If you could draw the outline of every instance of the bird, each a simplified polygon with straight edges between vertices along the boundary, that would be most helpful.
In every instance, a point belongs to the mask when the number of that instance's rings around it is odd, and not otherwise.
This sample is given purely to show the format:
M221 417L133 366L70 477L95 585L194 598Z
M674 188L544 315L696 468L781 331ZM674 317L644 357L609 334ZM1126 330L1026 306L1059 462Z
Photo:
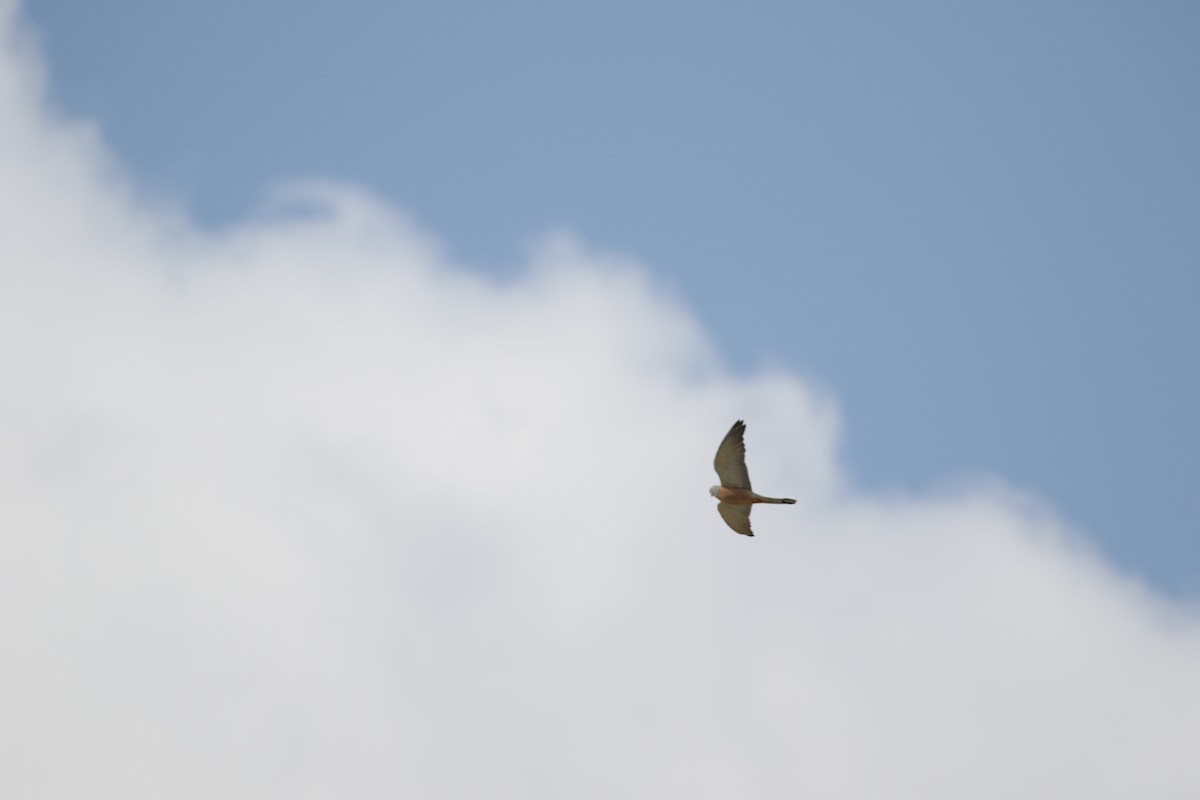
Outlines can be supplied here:
M728 526L738 534L753 536L749 516L754 503L795 504L796 500L789 498L775 498L763 496L752 491L745 459L744 433L746 427L744 421L738 419L726 434L717 451L714 461L714 466L721 483L710 488L710 494L719 500L717 510Z

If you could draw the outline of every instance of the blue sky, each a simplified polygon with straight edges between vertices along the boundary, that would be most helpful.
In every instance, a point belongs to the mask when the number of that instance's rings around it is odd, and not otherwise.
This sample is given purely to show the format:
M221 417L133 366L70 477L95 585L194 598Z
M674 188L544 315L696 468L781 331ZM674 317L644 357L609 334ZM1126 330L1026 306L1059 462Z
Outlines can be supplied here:
M1194 183L1191 18L1162 5L1130 18L1091 5L1078 13L812 10L631 7L582 12L276 4L179 8L0 3L0 709L0 796L127 798L663 797L1180 798L1200 797L1200 616L1195 599L1192 317ZM754 488L798 501L754 510L754 539L730 533L707 494L717 442L743 416Z
M24 12L42 40L54 103L71 114L92 118L147 194L172 199L209 226L224 226L254 212L271 183L301 175L351 180L388 198L437 235L454 257L484 272L513 276L532 237L564 227L596 247L635 256L697 315L731 365L746 373L770 364L797 371L836 396L843 418L842 460L853 481L876 490L934 491L964 475L995 474L1044 498L1125 567L1172 592L1200 590L1200 428L1193 419L1200 397L1195 343L1200 340L1200 147L1200 11L1188 3L835 4L553 3L212 2L193 4L27 0Z

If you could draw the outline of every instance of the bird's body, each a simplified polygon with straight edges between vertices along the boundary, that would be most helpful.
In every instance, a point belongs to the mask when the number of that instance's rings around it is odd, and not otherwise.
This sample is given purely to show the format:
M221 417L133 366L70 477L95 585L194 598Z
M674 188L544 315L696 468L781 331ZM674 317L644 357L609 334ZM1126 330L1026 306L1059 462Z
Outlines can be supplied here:
M739 419L731 428L721 443L714 460L714 467L721 481L720 485L710 487L710 494L719 500L717 510L731 529L742 535L753 536L749 518L752 505L758 503L781 504L795 504L795 499L769 497L758 494L752 490L745 461L744 431L745 423Z
M747 505L758 503L791 504L796 500L785 498L774 498L761 495L749 490L719 486L715 486L710 489L710 493L722 502L738 505Z

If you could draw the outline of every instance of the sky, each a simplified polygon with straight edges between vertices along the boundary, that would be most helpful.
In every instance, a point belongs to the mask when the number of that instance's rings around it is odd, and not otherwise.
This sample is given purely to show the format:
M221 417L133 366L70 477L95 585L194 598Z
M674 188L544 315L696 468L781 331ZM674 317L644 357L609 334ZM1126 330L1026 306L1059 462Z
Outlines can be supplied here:
M535 6L455 17L432 6L403 19L389 6L252 5L236 25L220 3L168 19L154 6L0 2L0 666L0 795L20 797L996 797L1194 798L1199 790L1200 613L1190 592L1196 554L1184 495L1195 368L1187 361L1191 190L1188 10L1153 4L1134 20L1105 5L1066 26L1061 12L879 11L854 19L828 7L746 16L705 4L688 20L617 8L583 17ZM754 488L799 502L754 511L755 539L731 534L707 495L716 444L734 419L744 418Z
M732 369L787 368L834 393L847 421L840 453L854 482L875 491L925 492L964 475L993 475L1036 493L1091 536L1108 555L1160 589L1195 598L1200 591L1200 502L1192 484L1200 469L1200 370L1197 366L1200 141L1200 12L1190 3L627 3L398 3L307 0L181 4L28 0L24 11L43 46L55 106L95 122L143 192L183 208L198 224L221 228L254 214L277 182L304 176L346 180L385 197L439 237L449 252L481 274L512 278L539 236L560 229L636 259L698 316Z

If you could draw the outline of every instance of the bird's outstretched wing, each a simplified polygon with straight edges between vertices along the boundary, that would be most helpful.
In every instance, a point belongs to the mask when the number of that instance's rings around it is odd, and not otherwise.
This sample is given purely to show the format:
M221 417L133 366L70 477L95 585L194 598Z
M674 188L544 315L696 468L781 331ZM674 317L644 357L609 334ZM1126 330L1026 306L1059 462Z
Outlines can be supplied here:
M722 502L717 504L717 510L731 529L740 534L748 536L754 536L750 523L750 517L751 505L736 505Z
M745 461L745 449L743 437L746 425L739 419L731 428L724 438L715 456L714 466L723 487L751 490L751 485Z

